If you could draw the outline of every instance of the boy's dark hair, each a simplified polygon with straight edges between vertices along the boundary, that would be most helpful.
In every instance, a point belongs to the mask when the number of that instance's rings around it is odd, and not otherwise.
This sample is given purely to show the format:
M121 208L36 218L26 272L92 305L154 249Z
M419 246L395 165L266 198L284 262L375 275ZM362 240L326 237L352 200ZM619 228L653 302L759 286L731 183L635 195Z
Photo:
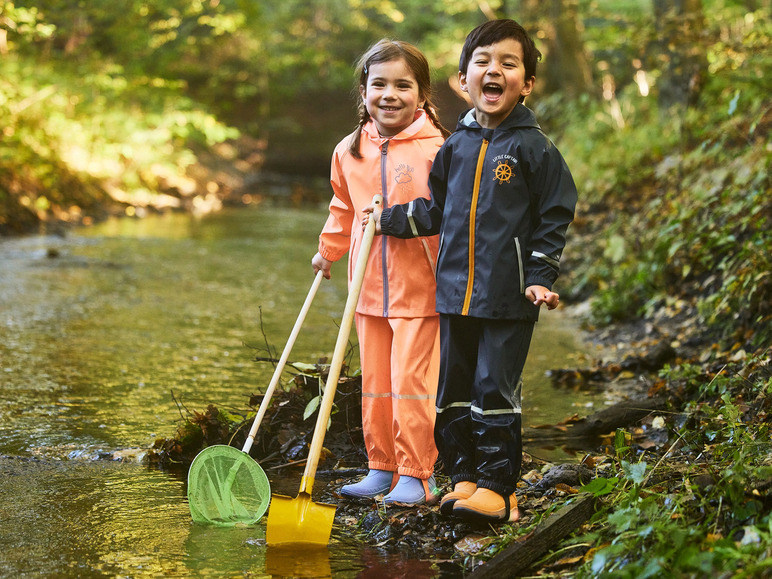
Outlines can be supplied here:
M466 75L469 62L475 49L493 44L509 38L519 41L523 49L525 74L527 80L535 76L537 63L542 58L542 54L536 47L532 38L520 24L510 19L499 19L486 22L473 30L468 34L461 52L458 70Z

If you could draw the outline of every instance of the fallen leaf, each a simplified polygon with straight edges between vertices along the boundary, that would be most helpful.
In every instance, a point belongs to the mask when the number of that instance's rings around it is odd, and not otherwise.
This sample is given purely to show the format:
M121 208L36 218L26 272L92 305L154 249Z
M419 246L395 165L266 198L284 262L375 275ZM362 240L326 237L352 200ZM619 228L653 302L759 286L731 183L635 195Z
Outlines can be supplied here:
M475 534L471 534L464 537L454 544L456 551L463 555L473 555L478 553L484 549L493 542L494 538L489 536Z

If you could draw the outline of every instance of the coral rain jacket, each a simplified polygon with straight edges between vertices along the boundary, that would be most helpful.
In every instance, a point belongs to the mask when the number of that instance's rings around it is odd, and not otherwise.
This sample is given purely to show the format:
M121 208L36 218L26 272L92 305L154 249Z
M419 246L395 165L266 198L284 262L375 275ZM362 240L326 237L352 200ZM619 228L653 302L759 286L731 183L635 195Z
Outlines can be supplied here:
M331 162L331 184L335 195L329 205L330 214L319 238L319 254L329 261L337 261L349 251L348 278L350 282L363 234L362 222L363 208L371 204L374 194L383 195L383 207L406 203L418 197L429 198L428 177L432 162L444 139L423 110L419 110L413 123L401 133L388 139L380 136L372 119L363 129L360 143L361 159L354 158L347 149L353 135L346 136L336 147ZM426 291L435 285L434 271L421 238L403 239L376 235L371 249L357 310L359 314L387 317L426 317L436 315L434 291ZM437 260L438 236L423 238L428 245L432 260Z

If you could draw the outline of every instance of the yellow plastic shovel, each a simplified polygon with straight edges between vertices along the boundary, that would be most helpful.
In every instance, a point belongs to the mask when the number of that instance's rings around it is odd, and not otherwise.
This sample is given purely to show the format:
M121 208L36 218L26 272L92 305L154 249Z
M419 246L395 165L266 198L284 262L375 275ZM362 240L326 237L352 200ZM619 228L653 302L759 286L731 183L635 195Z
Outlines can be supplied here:
M368 222L364 232L349 291L327 379L303 476L301 482L298 496L294 498L278 495L272 496L267 522L266 541L269 546L291 543L304 543L320 545L326 545L329 541L337 505L316 503L312 502L312 487L343 362L353 320L375 231L375 221L371 218ZM379 204L383 201L379 194L373 198L373 204Z

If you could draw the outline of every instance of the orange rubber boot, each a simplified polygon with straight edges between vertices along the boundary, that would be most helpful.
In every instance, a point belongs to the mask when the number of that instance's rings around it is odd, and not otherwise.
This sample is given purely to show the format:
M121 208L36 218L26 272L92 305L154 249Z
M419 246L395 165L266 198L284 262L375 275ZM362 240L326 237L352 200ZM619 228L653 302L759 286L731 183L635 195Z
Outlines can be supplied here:
M456 501L471 497L477 489L476 483L469 481L460 481L454 485L453 491L445 495L440 502L440 512L444 515L451 515Z
M473 495L466 499L456 500L452 510L452 514L471 521L486 522L515 522L519 517L516 495L503 496L489 489L483 488L477 488Z

